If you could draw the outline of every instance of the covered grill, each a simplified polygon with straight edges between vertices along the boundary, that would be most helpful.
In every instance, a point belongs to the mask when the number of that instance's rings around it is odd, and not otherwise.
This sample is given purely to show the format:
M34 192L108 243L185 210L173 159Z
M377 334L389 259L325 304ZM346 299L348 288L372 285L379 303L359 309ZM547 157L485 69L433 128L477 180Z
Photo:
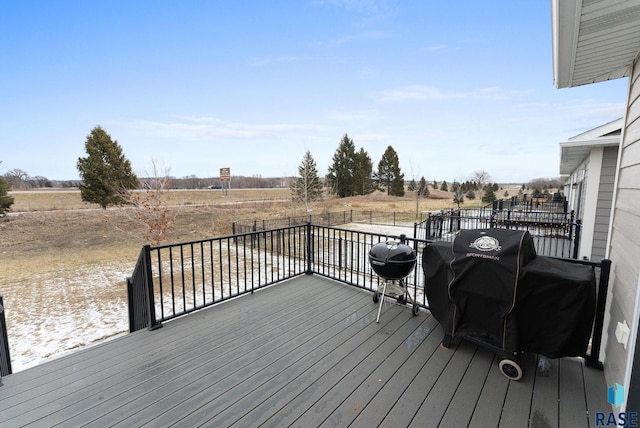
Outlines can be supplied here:
M390 241L377 243L371 248L368 255L370 264L375 273L383 279L383 282L374 293L373 299L374 303L380 303L376 322L379 322L383 302L385 296L396 298L399 303L412 303L414 315L418 313L419 307L413 300L405 286L404 279L414 268L416 263L417 257L415 250L405 243L404 237L399 241Z
M425 276L425 290L431 312L445 330L443 346L448 347L453 336L469 339L498 351L501 359L500 367L504 375L517 381L523 374L518 360L522 352L533 352L552 358L580 355L586 351L591 333L595 310L595 274L590 267L537 255L529 232L498 229L482 230L462 230L452 243L432 243L423 250L423 269Z

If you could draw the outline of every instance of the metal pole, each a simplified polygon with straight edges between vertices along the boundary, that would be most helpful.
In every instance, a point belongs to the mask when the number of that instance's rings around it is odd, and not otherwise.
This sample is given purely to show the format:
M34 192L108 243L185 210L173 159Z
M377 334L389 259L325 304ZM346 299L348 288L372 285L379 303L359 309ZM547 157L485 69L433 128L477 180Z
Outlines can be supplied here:
M163 326L156 320L155 309L153 282L153 277L151 263L151 256L150 245L147 244L143 247L144 251L145 279L145 285L147 289L147 314L149 318L148 321L148 330L154 330Z
M0 361L0 386L1 384L1 376L6 375L12 374L12 370L10 352L6 324L3 301L3 297L0 296Z

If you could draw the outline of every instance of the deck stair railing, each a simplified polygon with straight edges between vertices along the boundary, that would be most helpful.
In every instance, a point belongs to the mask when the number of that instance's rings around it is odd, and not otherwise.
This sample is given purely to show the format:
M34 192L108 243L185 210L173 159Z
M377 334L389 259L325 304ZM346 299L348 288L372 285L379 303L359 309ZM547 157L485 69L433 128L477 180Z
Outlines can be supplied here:
M130 298L131 331L146 328L156 328L166 321L236 297L251 293L302 274L316 274L369 291L377 290L380 280L368 264L368 251L375 243L401 239L401 237L309 224L197 241L143 248L138 263L147 267L136 266L133 276L128 279L131 293L139 297ZM583 356L590 365L601 366L599 358L610 266L609 259L599 262L565 259L572 262L587 265L594 269L597 280L597 308L590 350ZM419 253L416 265L405 281L412 298L421 308L430 309L424 291L421 250L431 241L403 237Z

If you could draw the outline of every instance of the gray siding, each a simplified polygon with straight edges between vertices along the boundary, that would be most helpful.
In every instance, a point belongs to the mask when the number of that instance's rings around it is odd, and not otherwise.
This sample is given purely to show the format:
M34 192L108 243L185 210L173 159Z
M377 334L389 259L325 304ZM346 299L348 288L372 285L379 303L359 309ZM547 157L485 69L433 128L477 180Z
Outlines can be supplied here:
M626 368L629 350L625 350L615 339L615 330L617 323L626 320L629 325L638 321L634 319L634 311L636 304L636 288L638 284L640 245L640 92L639 65L637 58L633 70L627 104L628 108L621 147L620 167L613 214L610 249L610 258L613 262L611 287L612 295L606 352L605 371L608 383L617 382L622 384L625 380Z
M610 221L612 202L618 151L618 147L606 147L603 152L602 166L598 192L594 230L592 245L591 260L595 261L599 261L605 258L608 233Z

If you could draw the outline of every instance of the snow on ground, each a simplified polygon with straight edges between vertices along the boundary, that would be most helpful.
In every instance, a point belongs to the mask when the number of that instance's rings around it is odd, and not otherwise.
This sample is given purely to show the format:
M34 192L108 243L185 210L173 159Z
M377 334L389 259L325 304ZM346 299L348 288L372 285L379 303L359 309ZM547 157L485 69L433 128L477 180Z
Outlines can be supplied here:
M362 231L371 233L382 234L388 236L399 237L402 233L408 237L412 238L414 233L413 225L409 226L378 225L376 224L354 223L350 223L339 228L341 228L358 231Z
M128 312L125 280L134 263L129 266L109 265L84 267L80 269L62 269L54 282L46 278L40 278L36 275L29 278L31 286L27 287L22 286L19 303L5 300L5 314L8 326L8 337L13 371L17 372L42 363L54 357L117 335L128 331Z

